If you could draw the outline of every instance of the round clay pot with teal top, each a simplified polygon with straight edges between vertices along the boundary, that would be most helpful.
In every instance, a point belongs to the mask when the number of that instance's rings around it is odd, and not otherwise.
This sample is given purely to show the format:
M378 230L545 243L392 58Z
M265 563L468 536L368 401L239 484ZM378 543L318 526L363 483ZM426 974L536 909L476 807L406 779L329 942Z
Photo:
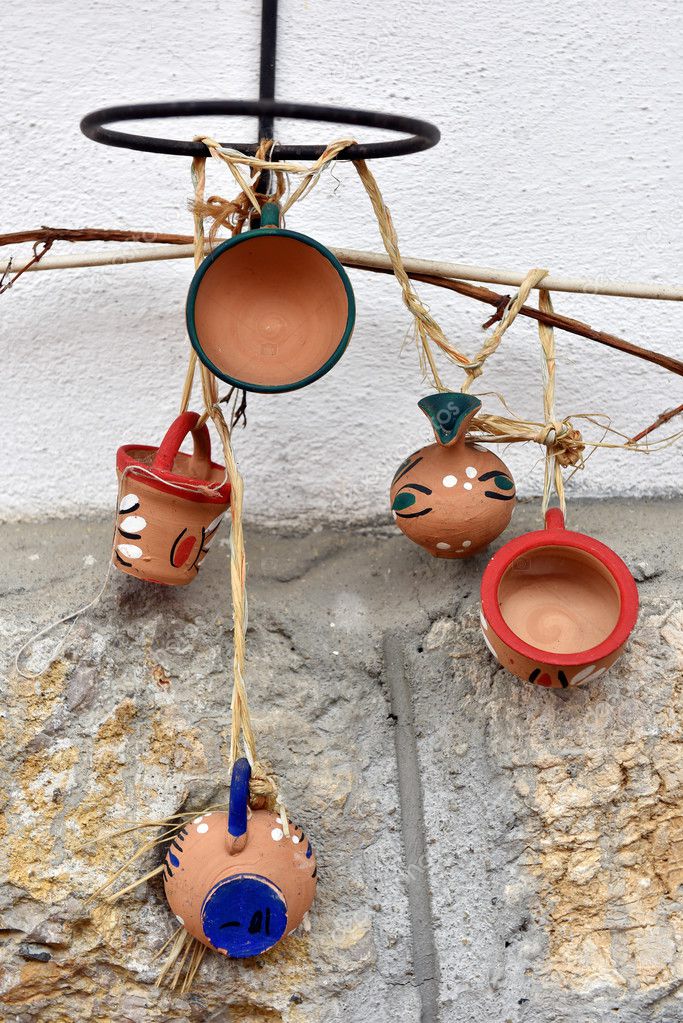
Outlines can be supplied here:
M343 355L352 333L355 320L355 302L348 275L333 253L309 236L280 227L280 211L276 203L266 203L262 210L260 228L237 235L220 244L198 267L190 287L186 310L187 326L191 342L200 359L218 378L247 391L274 393L299 389L326 374Z
M317 864L310 841L298 825L289 823L289 835L285 834L284 821L278 814L264 809L252 810L249 806L250 765L245 757L236 761L233 769L228 813L214 811L200 815L180 829L168 846L163 867L164 889L169 906L187 932L199 941L229 958L247 958L264 952L298 927L313 901L317 883Z
M493 541L509 524L515 504L515 485L507 466L489 449L466 438L468 426L481 406L480 399L464 393L445 392L430 395L419 401L418 406L430 420L436 441L414 452L401 463L393 479L390 493L391 507L396 523L407 537L438 558L463 558L480 550Z

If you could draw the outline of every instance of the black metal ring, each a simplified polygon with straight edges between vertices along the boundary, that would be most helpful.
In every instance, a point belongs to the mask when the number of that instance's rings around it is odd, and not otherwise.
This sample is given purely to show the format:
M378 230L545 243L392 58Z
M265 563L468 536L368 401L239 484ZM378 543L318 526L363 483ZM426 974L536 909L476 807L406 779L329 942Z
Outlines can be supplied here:
M345 160L378 159L419 152L435 146L440 138L440 131L431 123L411 117L338 107L284 102L273 100L200 100L124 105L105 108L88 113L80 123L81 131L91 140L107 145L140 151L187 156L210 156L208 148L202 143L150 137L113 130L104 126L112 122L188 116L242 115L267 116L355 125L407 133L408 137L377 143L354 144L341 152L337 158ZM274 160L313 160L321 156L326 147L314 145L283 145L277 144ZM259 146L253 143L220 143L224 147L238 150L246 155L254 155Z

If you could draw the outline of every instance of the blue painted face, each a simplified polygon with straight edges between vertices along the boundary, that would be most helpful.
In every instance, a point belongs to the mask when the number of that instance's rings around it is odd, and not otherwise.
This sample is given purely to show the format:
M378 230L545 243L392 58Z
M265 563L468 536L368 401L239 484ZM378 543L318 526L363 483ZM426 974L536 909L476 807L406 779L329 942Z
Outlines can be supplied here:
M207 938L215 948L225 951L230 958L244 958L257 955L273 946L285 933L287 921L286 901L278 887L262 876L250 874L242 874L220 881L209 893L204 902L201 913L203 930Z

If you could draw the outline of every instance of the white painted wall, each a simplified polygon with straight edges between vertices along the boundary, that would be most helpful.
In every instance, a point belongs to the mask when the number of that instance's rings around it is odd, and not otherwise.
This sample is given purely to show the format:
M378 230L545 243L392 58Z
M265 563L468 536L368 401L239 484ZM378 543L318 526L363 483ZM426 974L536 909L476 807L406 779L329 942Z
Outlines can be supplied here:
M441 127L442 143L428 153L374 165L407 254L524 269L543 264L558 272L669 282L681 281L680 122L683 88L679 51L683 9L662 0L608 0L598 8L577 0L531 0L527 5L441 0L282 0L277 94L290 100L330 102L426 116ZM78 118L95 107L119 102L204 97L247 97L256 94L260 4L252 0L82 3L40 0L7 9L3 34L2 231L46 224L188 231L189 166L186 160L98 147L79 134ZM0 299L2 330L4 468L0 512L10 518L108 510L114 499L114 455L120 442L155 442L176 413L187 353L183 311L191 264L169 263L27 275ZM415 351L402 345L410 323L394 280L353 272L358 305L357 330L344 359L325 379L294 395L249 398L249 428L236 439L251 514L263 520L363 517L385 511L389 478L399 460L430 436L415 403L423 392ZM680 380L664 371L562 333L559 340L558 412L604 411L628 435L682 399ZM352 168L341 166L291 215L288 224L332 245L379 249L379 240L369 205ZM683 356L683 309L670 304L584 296L557 296L556 309L666 353ZM663 494L679 490L680 448L649 455L599 450L571 484L574 494ZM513 326L480 389L504 392L511 407L525 417L540 415L539 345L530 321ZM488 308L426 288L421 291L455 343L474 353ZM506 454L523 494L539 493L540 449L516 447ZM226 140L252 139L254 122L205 121L175 125L177 138L207 130ZM340 138L340 127L281 123L276 134L283 140ZM210 191L233 193L226 169L210 168ZM453 368L445 376L457 390L461 375Z

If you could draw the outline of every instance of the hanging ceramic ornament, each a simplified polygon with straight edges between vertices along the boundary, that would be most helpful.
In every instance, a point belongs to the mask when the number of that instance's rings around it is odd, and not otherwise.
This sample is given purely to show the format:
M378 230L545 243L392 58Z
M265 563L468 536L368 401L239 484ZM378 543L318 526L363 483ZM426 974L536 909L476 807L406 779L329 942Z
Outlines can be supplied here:
M354 296L347 274L333 253L309 236L281 228L279 207L273 202L262 207L260 228L238 234L219 245L199 266L192 281L187 302L186 319L191 342L200 359L214 375L236 387L250 391L272 393L294 390L309 384L328 372L343 355L353 330L355 318Z
M418 406L430 419L437 442L417 450L401 463L394 477L390 493L391 507L396 523L406 536L437 557L462 558L479 551L497 537L508 526L515 504L515 485L507 467L492 451L466 439L468 425L481 406L480 400L468 394L445 392L431 395L418 402Z
M545 528L514 539L494 554L484 573L481 586L481 624L486 645L502 665L520 678L546 687L567 688L601 677L620 655L637 619L638 595L634 580L626 565L609 547L586 535L566 530L562 512L555 507L546 513Z
M159 447L135 444L121 446L117 453L117 471L119 479L119 498L112 562L121 571L147 581L176 586L187 585L195 578L228 507L230 496L230 484L225 482L225 468L211 460L211 440L206 424L199 426L199 414L186 411L174 421ZM193 437L194 451L189 455L178 450L189 432Z
M247 758L240 758L234 765L230 790L229 813L211 812L196 818L180 830L169 846L164 863L164 889L170 908L190 936L228 958L247 958L264 952L297 927L312 904L316 889L317 865L310 843L299 826L285 825L283 818L267 810L251 810L248 805L250 768Z

